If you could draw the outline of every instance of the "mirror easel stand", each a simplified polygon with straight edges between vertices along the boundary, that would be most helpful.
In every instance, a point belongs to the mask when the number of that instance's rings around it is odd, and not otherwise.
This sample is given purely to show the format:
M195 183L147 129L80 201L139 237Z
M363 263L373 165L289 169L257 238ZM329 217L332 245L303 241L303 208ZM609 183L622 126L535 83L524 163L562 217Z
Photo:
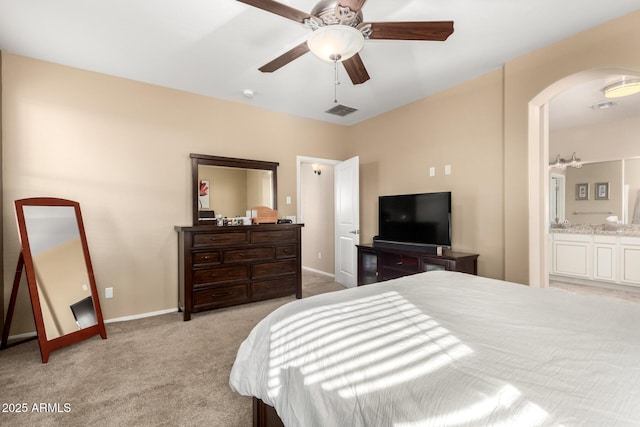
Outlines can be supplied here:
M24 259L21 251L18 260L11 294L6 317L6 320L4 324L2 338L0 344L0 349L5 349L12 346L37 339L37 335L23 339L18 340L9 344L9 336L11 324L16 304L20 281L21 279L24 266Z
M23 271L25 270L42 362L47 363L51 352L99 334L103 340L107 338L85 234L79 203L68 200L52 198L33 198L19 200L15 202L19 233L22 248L19 257L0 348L7 348L10 328ZM74 330L54 331L51 320L52 316L50 302L46 300L60 290L56 288L45 290L45 285L50 285L39 269L37 283L34 259L38 254L32 253L32 245L40 254L43 244L49 245L46 249L57 249L60 242L50 243L60 238L55 226L62 219L68 231L68 224L74 224L77 229L71 236L75 242L79 241L81 247L77 254L78 262L82 263L81 268L86 268L82 282L83 289L89 283L90 296L83 299L88 301L91 321L83 326L81 317L74 312L75 305L63 304L64 315L76 317ZM43 307L40 300L39 286L43 289L50 335L48 337L43 314ZM13 345L30 340L28 339L10 344ZM54 324L61 323L60 319L54 319ZM31 237L27 232L28 228L32 231ZM52 234L47 237L46 233L51 230ZM32 223L27 227L27 221ZM46 227L41 227L44 221ZM83 316L87 314L85 309Z

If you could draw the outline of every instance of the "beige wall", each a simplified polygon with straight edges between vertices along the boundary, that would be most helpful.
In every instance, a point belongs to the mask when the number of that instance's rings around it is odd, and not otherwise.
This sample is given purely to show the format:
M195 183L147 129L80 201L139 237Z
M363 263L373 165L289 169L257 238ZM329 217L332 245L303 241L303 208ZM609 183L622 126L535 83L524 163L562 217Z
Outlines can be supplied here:
M12 201L26 197L45 196L68 198L80 202L105 320L177 307L177 236L173 225L191 225L191 164L189 152L278 162L278 204L280 215L296 215L296 155L341 159L346 157L345 147L348 143L343 127L273 112L267 112L244 104L227 102L3 53L3 174L4 280L5 303L9 298L19 247ZM26 288L23 283L12 334L24 332L32 323ZM105 287L114 287L114 299L102 299ZM292 205L285 204L285 196L292 196Z
M452 191L452 246L454 250L479 253L478 269L481 276L503 278L503 232L502 111L502 73L497 71L349 128L350 139L353 141L351 155L360 155L361 187L361 243L369 243L378 231L378 195L447 191ZM445 165L451 165L452 175L444 175ZM435 177L429 176L430 166L436 167Z
M334 231L335 227L334 214L334 171L332 165L320 165L320 175L314 173L311 163L301 163L300 167L301 193L301 216L305 224L303 229L302 256L302 265L308 268L333 275L335 254L334 247Z
M39 195L66 197L81 202L99 289L113 285L116 298L104 301L105 319L176 307L176 239L173 224L190 224L190 165L188 156L191 152L280 162L278 189L279 215L295 215L296 155L342 160L356 154L361 158L361 241L366 244L377 232L377 195L435 191L453 191L453 246L456 250L480 253L479 274L524 283L528 283L528 103L543 90L560 79L591 68L616 66L640 70L640 27L640 11L506 63L504 68L362 123L347 128L255 109L244 104L227 102L64 67L3 53L4 191L3 203L5 300L8 295L18 248L12 205L14 199ZM446 164L452 165L452 175L443 175ZM436 167L436 177L429 177L428 167ZM285 196L292 196L292 205L284 204Z

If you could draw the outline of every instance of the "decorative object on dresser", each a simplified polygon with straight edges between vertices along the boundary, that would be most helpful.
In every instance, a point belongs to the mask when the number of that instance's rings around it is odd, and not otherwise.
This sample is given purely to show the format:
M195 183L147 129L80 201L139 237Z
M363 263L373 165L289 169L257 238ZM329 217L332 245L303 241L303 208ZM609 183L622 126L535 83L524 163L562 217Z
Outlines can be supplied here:
M438 270L453 271L477 275L477 259L480 255L446 250L442 251L442 255L427 253L411 245L397 245L393 248L370 244L368 245L358 245L358 286L379 282L422 272Z
M301 298L301 224L264 224L260 225L217 227L219 226L174 227L179 234L179 308L184 314L184 320L190 320L192 313L218 308L295 294L297 298Z

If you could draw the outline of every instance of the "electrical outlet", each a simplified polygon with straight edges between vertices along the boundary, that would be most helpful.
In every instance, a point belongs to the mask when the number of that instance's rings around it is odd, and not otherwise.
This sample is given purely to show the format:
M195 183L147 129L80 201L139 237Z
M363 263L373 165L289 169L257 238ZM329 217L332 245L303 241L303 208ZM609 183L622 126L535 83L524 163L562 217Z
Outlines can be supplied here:
M113 287L107 287L109 288L105 288L105 298L108 299L113 298Z
M322 259L322 253L320 252L318 252L318 259Z

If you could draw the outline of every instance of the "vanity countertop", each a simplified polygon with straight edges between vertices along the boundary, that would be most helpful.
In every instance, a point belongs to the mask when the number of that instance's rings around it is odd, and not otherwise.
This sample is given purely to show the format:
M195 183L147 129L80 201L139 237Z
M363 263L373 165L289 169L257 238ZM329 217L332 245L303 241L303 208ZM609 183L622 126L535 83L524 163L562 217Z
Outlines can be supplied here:
M594 224L575 224L573 225L568 225L554 226L550 227L549 232L554 233L581 234L611 235L618 236L631 236L640 237L640 224L624 225Z

